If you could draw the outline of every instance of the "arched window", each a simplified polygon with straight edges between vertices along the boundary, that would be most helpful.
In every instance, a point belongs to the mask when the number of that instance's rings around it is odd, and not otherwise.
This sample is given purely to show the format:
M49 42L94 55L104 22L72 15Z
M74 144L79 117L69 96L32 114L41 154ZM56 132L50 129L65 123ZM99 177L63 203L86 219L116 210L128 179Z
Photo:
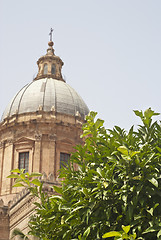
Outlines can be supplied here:
M54 74L55 74L55 69L56 71L55 67L54 63L53 65L52 63L51 73Z
M44 67L43 74L47 74L48 72L48 65L46 64L44 64Z

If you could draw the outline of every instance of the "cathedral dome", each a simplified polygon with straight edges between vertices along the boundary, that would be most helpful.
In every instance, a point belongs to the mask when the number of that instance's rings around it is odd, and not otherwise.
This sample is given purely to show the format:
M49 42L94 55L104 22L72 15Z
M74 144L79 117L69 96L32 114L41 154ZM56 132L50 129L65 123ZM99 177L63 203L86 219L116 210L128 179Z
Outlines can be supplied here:
M15 96L7 107L2 116L2 120L6 118L6 117L10 117L16 114L31 113L31 112L42 111L48 112L53 111L60 113L65 114L76 116L78 114L83 118L88 114L89 110L85 103L75 90L66 83L66 82L51 78L43 78L33 81L22 88Z
M68 85L63 78L61 73L61 69L64 64L60 57L56 56L54 52L52 39L48 44L47 54L39 58L37 62L38 66L38 73L36 77L33 81L22 88L15 96L5 110L2 117L2 122L5 118L9 118L15 115L18 115L26 113L33 113L38 111L42 111L47 112L53 111L57 113L65 114L73 116L78 116L84 119L89 112L88 108L82 99L73 88Z

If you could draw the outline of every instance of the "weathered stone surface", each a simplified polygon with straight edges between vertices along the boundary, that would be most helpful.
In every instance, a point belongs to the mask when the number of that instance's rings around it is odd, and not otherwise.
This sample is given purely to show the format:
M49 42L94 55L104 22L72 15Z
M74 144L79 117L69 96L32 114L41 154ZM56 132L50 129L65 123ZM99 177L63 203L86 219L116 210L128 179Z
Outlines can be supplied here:
M4 203L2 199L0 199L0 240L8 240L9 238L9 222L8 207L3 205L5 204Z

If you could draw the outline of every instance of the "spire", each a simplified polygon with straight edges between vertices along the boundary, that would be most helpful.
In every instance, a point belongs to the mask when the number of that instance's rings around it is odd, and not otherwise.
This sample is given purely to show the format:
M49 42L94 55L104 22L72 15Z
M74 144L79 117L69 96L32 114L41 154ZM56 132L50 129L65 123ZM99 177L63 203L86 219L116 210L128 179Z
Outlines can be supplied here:
M50 36L50 42L52 42L52 34L53 30L52 27L49 34Z
M39 58L37 62L39 70L38 69L38 73L35 79L33 80L37 80L43 78L51 78L63 81L65 80L62 78L61 69L64 63L63 62L59 57L54 54L53 44L54 46L54 44L52 40L52 35L53 29L51 28L49 35L50 36L50 40L48 43L48 47L46 55L43 56Z
M52 40L52 34L53 30L52 27L49 34L50 38L50 41L48 43L49 48L47 50L47 54L51 54L49 53L53 54L52 53L54 54L53 44L54 46L54 44Z

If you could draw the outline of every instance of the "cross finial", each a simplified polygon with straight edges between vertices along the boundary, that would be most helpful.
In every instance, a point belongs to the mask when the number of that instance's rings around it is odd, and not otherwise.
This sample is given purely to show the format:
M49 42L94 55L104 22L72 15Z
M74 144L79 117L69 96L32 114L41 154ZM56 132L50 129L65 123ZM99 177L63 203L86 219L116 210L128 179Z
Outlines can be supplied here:
M53 30L52 27L49 34L50 36L50 41L52 41L52 34Z

